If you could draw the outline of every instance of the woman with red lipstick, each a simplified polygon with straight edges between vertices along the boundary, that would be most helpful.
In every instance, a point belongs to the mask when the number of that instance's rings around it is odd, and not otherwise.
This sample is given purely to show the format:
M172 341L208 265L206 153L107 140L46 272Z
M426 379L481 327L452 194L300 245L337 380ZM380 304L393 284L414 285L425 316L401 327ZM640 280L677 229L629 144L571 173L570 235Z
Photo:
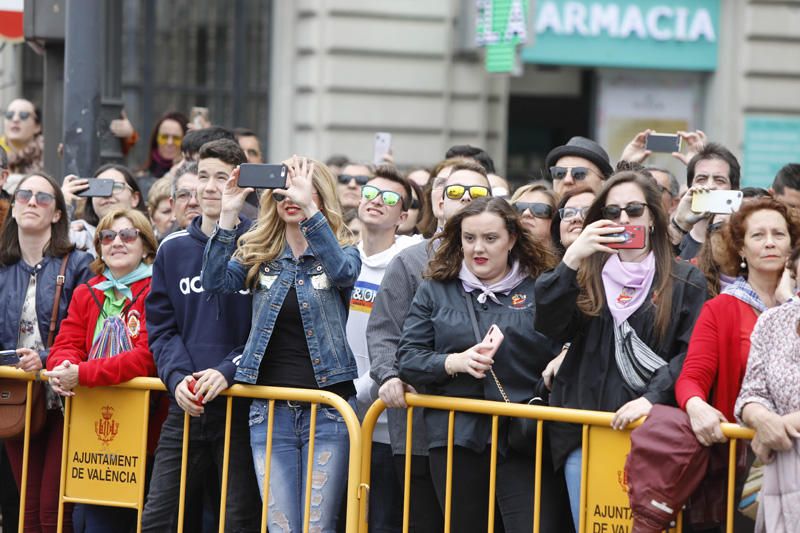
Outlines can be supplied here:
M515 209L502 198L480 198L473 201L450 219L441 235L441 243L417 292L404 326L398 354L400 379L429 394L517 402L526 401L536 395L535 388L548 362L558 353L560 346L532 328L536 307L533 290L536 277L555 262L548 245L535 238L522 222ZM488 520L487 510L491 423L490 417L459 413L455 418L453 460L452 530L462 532L484 531ZM497 464L497 499L506 533L531 531L534 458L511 447L508 442L506 420L501 423ZM424 417L433 482L440 505L444 511L447 453L448 413L436 410L424 410ZM550 467L552 461L546 456L542 462L542 532L569 531L563 480L557 481ZM493 324L498 326L505 338L496 350L481 340Z

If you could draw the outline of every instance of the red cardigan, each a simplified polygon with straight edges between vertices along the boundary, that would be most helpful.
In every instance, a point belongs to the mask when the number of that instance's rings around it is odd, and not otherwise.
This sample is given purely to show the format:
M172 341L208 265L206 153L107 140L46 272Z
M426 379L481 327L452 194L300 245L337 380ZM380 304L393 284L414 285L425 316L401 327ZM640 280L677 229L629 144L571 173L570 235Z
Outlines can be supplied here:
M87 360L88 354L91 348L96 324L100 316L100 309L89 291L93 291L101 305L105 302L104 292L88 287L105 280L104 276L97 276L76 288L69 306L67 317L62 321L59 332L47 358L47 369L51 370L63 362L79 363L79 384L83 386L108 386L118 384L136 377L156 375L156 367L148 343L145 316L145 300L150 290L151 277L134 283L130 288L136 300L125 312L122 318L127 327L134 349L109 358Z
M684 409L689 398L697 396L708 402L725 415L730 422L735 422L734 413L734 405L740 389L746 369L747 357L750 345L749 336L755 325L757 316L749 305L730 295L722 294L705 303L695 325L681 373L675 385L675 395L679 406Z

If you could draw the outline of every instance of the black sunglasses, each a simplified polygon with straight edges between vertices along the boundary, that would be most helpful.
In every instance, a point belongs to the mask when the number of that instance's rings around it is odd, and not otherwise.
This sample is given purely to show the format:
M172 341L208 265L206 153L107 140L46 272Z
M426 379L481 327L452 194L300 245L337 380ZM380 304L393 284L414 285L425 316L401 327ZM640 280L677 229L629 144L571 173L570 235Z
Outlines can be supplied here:
M350 175L342 174L338 176L338 180L340 184L345 185L349 184L352 180L356 181L357 185L362 186L364 185L371 179L370 176L362 175Z
M593 171L587 167L578 166L572 167L553 166L549 168L552 179L557 180L564 180L569 172L575 181L582 181Z
M55 202L56 198L55 196L49 193L41 191L34 193L30 190L24 189L17 189L14 195L15 201L19 202L20 204L27 205L31 199L31 198L35 196L35 200L37 204L43 207L47 207L51 205Z
M530 210L531 214L536 218L551 219L553 215L553 208L548 204L536 202L515 202L513 206L515 207L519 214L523 214L526 210Z
M28 111L20 111L16 112L12 110L5 111L5 118L8 120L13 120L15 115L19 116L20 120L24 121L31 117L32 113Z
M642 215L647 206L648 205L640 202L632 202L624 207L613 205L608 205L602 208L602 212L603 218L610 220L617 220L621 215L622 211L625 211L629 217L637 217Z

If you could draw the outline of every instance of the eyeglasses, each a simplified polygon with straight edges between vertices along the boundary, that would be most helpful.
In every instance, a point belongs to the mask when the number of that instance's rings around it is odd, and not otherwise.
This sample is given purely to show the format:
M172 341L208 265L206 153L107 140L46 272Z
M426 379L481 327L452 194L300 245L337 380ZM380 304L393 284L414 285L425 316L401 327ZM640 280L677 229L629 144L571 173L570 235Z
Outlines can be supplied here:
M586 179L589 173L597 173L588 167L578 166L572 167L552 166L550 169L550 173L553 180L562 180L566 178L567 174L571 174L572 178L576 181L581 181Z
M14 195L15 201L16 201L23 205L27 205L33 196L35 197L36 204L43 207L48 207L54 203L56 198L53 194L41 191L34 193L30 190L24 189L17 189Z
M624 207L620 207L615 205L607 205L602 210L602 215L605 219L612 220L618 219L621 215L622 211L625 211L629 217L634 218L642 215L647 204L639 202L632 202Z
M132 243L140 236L140 230L136 228L125 228L117 231L106 229L99 232L99 239L102 245L107 245L112 244L118 235L123 243Z
M183 137L179 135L163 134L157 134L157 143L162 146L168 144L172 144L177 147L180 147L182 142Z
M467 186L459 184L451 184L446 187L444 193L446 197L452 200L459 200L463 198L465 193L469 191L470 198L473 199L489 196L490 192L488 188L484 186Z
M197 200L197 191L195 190L184 189L180 189L176 191L175 196L176 201L184 202L188 202L193 197Z
M32 113L28 111L19 111L9 110L5 112L5 118L8 120L13 120L15 116L18 116L21 121L25 121L32 116Z
M532 215L537 218L548 219L552 218L553 212L553 207L545 203L533 202L517 202L513 204L519 214L523 214L526 210L530 210Z
M375 199L380 195L384 205L391 207L396 205L402 202L402 197L398 192L387 190L381 190L376 187L368 185L364 185L361 189L361 194L362 198L368 201L371 201Z
M259 157L262 155L261 154L258 150L250 148L245 151L248 156L253 157Z
M338 178L339 183L343 185L348 185L352 180L356 181L357 185L362 186L364 185L371 179L370 176L362 175L352 175L340 174Z
M127 183L119 182L115 182L112 187L113 193L115 194L120 193L126 190L127 189L132 190L132 189Z
M558 210L560 216L562 221L568 221L578 217L585 219L587 214L589 210L589 207L565 207Z

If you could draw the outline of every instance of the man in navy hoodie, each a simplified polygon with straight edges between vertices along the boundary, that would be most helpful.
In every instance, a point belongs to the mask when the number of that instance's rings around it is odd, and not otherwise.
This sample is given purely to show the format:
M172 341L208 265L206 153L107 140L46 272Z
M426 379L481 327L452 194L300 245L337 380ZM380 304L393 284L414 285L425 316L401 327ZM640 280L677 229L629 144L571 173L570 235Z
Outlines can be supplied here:
M246 291L230 295L213 295L203 292L200 281L203 252L220 214L222 189L232 170L247 159L236 141L218 140L204 144L199 150L197 197L203 215L195 218L186 230L170 234L161 244L154 263L151 291L146 301L146 316L149 340L159 375L171 395L169 414L163 425L156 453L150 486L142 518L142 532L176 531L182 446L184 411L191 416L187 468L187 487L202 486L207 493L219 493L218 488L207 486L221 480L225 421L225 400L212 401L219 393L233 384L235 365L230 355L236 347L244 344L249 334L252 306L250 293ZM261 504L249 446L248 413L249 399L235 399L233 405L225 531L246 532L259 530ZM239 233L246 231L248 223L240 220ZM208 476L210 466L216 466L217 471Z

